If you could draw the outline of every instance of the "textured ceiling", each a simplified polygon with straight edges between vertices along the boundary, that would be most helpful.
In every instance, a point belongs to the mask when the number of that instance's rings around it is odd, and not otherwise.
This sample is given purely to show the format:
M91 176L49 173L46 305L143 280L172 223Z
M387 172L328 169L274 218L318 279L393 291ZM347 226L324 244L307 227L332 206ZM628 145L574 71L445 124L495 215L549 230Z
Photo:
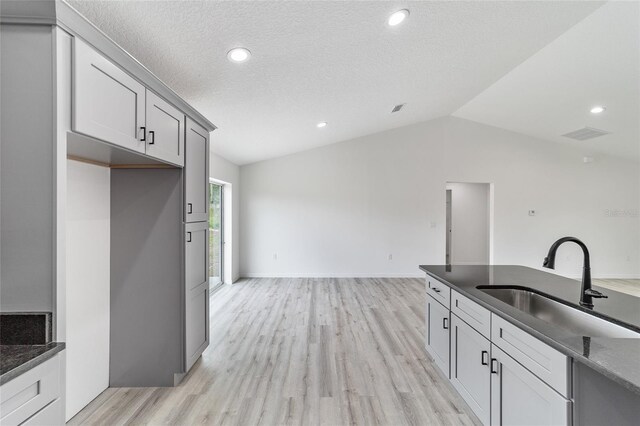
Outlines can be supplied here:
M640 155L640 2L611 2L602 7L513 70L457 111L454 115L537 137L568 144L584 149L585 154L602 153L637 159ZM608 135L585 141L574 141L561 135L587 126L613 132ZM593 105L604 105L608 109L603 113L595 116L589 112Z
M71 4L219 127L213 137L213 151L238 164L254 162L450 114L599 7L599 2L337 2L322 1L288 2L139 1L86 1L72 0ZM253 59L243 64L228 63L226 52L237 45L251 49ZM398 27L387 27L386 19L392 11L407 7L411 13L409 19ZM407 103L401 112L391 115L392 106ZM323 130L315 127L320 120L330 123Z

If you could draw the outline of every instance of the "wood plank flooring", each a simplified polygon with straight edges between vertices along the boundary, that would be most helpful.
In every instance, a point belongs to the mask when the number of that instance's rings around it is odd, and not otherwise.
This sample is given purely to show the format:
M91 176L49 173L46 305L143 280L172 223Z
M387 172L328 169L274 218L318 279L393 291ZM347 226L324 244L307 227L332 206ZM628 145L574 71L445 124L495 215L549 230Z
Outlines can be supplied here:
M640 279L593 279L593 285L594 285L624 293L637 297L640 297Z
M72 419L69 424L155 424L278 425L282 424L333 425L367 424L372 425L480 424L466 405L437 370L424 349L424 321L425 295L423 279L247 279L217 291L211 301L211 345L181 384L174 388L109 388Z

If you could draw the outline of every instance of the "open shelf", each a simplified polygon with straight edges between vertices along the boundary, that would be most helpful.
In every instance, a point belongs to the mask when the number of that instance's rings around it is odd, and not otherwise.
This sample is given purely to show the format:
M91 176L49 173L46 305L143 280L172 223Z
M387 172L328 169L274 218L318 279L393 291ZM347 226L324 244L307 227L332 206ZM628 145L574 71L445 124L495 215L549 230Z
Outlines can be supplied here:
M81 161L112 168L181 168L176 165L158 160L134 151L121 147L81 134L73 132L67 132L67 157L74 160Z

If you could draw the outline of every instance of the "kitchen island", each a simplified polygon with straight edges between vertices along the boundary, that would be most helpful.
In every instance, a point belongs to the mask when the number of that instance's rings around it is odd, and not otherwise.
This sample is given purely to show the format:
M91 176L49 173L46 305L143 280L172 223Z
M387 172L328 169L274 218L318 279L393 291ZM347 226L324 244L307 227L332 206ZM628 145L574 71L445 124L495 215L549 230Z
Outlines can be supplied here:
M526 390L531 391L528 407L536 407L535 398L542 398L528 420L570 424L595 424L602 422L613 424L636 423L640 413L640 298L601 288L608 298L596 300L593 310L579 306L580 283L560 276L521 266L457 265L423 265L419 268L427 274L427 349L441 369L483 422L494 424L507 423L506 419L526 415L526 410L519 408L510 413L506 400L512 397L517 398L517 392L510 392L504 380L536 378ZM553 315L543 313L535 316L513 303L508 303L495 295L501 289L535 296L577 310L579 318L586 313L607 321L604 325L613 324L613 332L579 333L569 322L553 321ZM467 365L477 358L480 369ZM508 377L509 365L513 374Z

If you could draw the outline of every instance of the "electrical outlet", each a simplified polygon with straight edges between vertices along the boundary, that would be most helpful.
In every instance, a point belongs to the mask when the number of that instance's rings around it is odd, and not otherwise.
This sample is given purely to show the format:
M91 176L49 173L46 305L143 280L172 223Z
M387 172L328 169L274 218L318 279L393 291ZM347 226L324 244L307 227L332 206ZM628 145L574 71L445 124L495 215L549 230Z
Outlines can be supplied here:
M536 210L529 210L528 213L529 216L536 216Z
M388 255L388 260L391 261L393 260L393 255L391 254Z
M274 253L273 256L273 260L277 260L278 258L278 257L277 253Z

